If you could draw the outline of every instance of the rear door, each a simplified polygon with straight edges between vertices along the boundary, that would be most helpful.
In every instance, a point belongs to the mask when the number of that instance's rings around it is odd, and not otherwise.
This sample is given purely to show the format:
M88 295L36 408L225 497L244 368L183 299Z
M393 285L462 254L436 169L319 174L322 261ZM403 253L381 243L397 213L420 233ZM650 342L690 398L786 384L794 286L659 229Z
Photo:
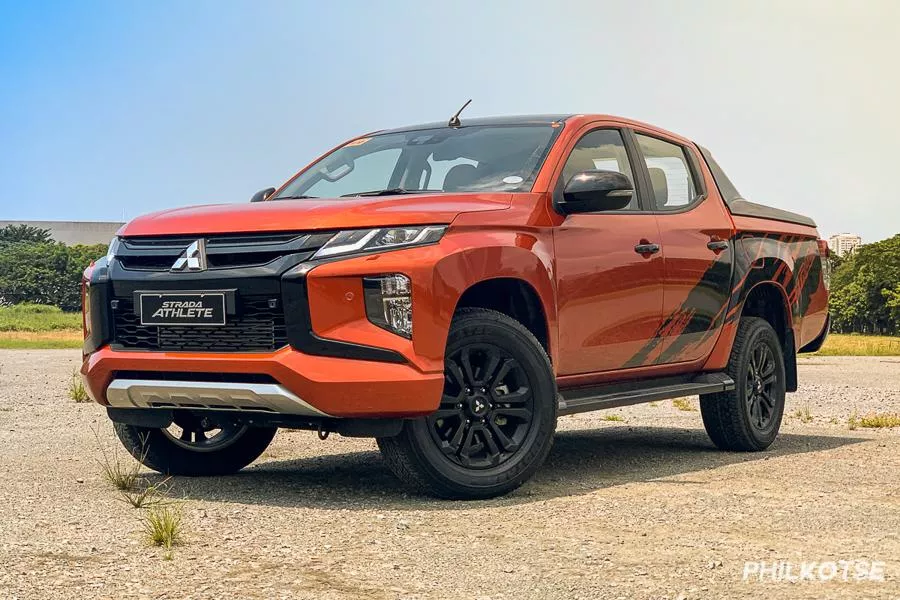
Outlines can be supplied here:
M587 170L612 170L625 174L637 189L630 205L618 211L568 215L554 231L559 328L559 375L572 375L651 365L657 353L652 349L644 351L660 327L662 312L664 270L656 216L640 209L639 195L647 193L646 183L636 177L638 155L620 128L596 125L587 127L579 133L557 178L554 194L561 194L565 183L576 173ZM657 250L641 254L638 250L642 244L657 246Z
M663 319L658 334L659 354L654 358L658 364L689 362L704 358L710 354L721 330L730 295L734 247L734 229L731 217L720 198L713 182L702 167L698 153L692 146L650 131L634 130L634 138L641 155L640 166L653 191L650 200L650 210L658 219L664 266Z

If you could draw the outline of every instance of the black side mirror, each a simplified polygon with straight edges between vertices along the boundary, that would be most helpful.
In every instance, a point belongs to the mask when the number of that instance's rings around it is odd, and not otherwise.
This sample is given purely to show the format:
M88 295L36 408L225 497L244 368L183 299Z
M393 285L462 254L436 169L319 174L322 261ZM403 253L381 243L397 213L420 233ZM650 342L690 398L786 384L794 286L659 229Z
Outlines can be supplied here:
M272 187L261 190L253 195L250 200L251 203L264 201L276 191L276 188Z
M634 189L628 178L623 174L615 171L595 170L589 170L575 174L567 183L564 189L563 198L557 202L556 208L563 214L571 214L618 210L628 206L634 194Z

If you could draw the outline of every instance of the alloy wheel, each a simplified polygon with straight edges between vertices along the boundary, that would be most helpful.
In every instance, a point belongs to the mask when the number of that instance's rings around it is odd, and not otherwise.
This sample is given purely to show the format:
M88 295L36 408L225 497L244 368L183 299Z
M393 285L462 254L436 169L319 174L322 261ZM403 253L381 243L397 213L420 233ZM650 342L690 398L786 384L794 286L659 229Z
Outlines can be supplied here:
M445 360L445 384L440 406L427 420L431 437L448 460L465 468L480 469L495 467L509 460L521 446L531 428L534 405L532 389L524 370L517 360L501 348L491 344L466 344Z
M765 340L760 339L752 346L745 384L745 393L750 423L753 428L760 432L764 432L771 428L776 413L777 385L777 372L775 355Z
M235 425L222 425L211 423L206 417L198 417L192 414L182 414L176 416L173 422L169 427L162 429L163 434L175 444L183 448L194 451L203 452L217 451L229 446L241 437L248 430L247 426Z

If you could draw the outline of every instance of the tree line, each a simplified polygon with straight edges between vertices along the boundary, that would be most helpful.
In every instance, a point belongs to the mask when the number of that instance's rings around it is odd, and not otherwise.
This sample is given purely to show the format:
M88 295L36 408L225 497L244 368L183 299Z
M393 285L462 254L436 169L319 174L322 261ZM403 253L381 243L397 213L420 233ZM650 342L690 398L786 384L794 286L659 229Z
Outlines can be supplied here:
M884 240L860 246L843 258L833 255L829 258L830 276L830 310L832 321L832 332L849 333L900 335L900 233Z
M52 239L49 231L25 225L11 225L0 229L0 304L16 304L26 302L54 305L66 311L80 310L80 284L82 271L92 261L106 254L106 245L85 245L67 246ZM830 305L833 331L843 333L900 335L900 233L885 240L861 246L844 259L832 254L828 260L831 296Z
M80 284L83 271L91 262L105 255L107 250L106 245L81 245L69 246L53 240L48 230L24 225L9 225L0 229L0 305L17 304L26 302L59 306L63 311L79 311L81 306Z

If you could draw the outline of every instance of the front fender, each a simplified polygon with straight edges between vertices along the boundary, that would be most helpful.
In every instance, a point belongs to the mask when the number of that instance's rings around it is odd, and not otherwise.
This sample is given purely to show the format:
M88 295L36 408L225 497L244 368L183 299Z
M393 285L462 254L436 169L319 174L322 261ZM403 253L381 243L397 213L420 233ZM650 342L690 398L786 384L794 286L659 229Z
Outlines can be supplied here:
M555 360L556 337L557 333L555 291L552 283L552 236L540 229L530 232L472 227L459 229L445 236L438 244L340 260L316 266L309 273L307 279L312 329L320 337L389 349L399 353L422 372L442 372L445 347L452 318L462 293L480 281L503 277L519 279L527 283L538 293L547 321L551 358ZM413 340L408 340L378 327L368 321L363 300L362 277L401 272L410 277L413 285Z
M442 338L433 340L439 344L442 356L452 318L461 297L469 288L483 281L501 278L515 279L525 282L536 292L547 322L549 353L552 364L557 364L557 344L558 326L556 316L556 292L553 283L552 239L549 233L538 230L532 232L510 231L464 233L454 237L458 248L435 264L432 295L441 299L437 326L443 333ZM489 244L485 244L485 235L489 236Z

